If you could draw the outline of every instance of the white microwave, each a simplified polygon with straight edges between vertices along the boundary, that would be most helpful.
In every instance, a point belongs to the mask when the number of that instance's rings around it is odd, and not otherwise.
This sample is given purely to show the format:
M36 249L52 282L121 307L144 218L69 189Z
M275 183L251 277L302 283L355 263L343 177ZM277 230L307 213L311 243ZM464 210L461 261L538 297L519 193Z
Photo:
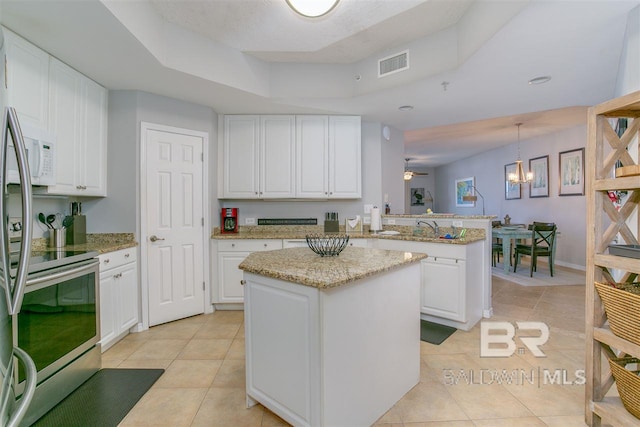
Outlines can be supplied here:
M31 185L48 186L56 184L55 169L55 138L53 134L27 125L21 125L28 161L31 178ZM19 184L20 182L17 160L12 139L8 137L7 162L7 181L11 184Z

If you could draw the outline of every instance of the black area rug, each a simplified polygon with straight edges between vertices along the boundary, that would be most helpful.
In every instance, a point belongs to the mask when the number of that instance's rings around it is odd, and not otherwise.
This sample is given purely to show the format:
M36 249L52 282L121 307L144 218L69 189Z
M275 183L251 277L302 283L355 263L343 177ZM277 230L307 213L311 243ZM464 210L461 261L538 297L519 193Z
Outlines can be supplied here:
M116 427L140 399L163 373L164 369L101 369L46 414L33 424L34 427Z
M421 340L433 344L439 345L457 330L456 328L442 325L431 322L425 320L421 320Z

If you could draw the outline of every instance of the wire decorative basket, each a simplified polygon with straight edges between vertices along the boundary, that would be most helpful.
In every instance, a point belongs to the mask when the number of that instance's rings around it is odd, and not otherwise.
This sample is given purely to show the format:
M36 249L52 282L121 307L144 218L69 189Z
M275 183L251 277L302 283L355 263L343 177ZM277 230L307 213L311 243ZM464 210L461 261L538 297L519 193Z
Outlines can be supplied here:
M312 251L321 256L338 256L340 253L346 246L349 240L349 235L307 235L306 240L309 247Z

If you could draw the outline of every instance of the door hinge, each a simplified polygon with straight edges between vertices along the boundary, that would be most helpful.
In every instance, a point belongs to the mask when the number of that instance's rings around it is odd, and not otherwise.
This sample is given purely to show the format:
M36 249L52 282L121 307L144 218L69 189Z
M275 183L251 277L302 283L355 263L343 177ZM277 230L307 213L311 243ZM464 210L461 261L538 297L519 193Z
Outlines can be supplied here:
M201 156L201 160L203 163L204 159L204 154L202 151Z
M204 219L202 216L201 221L202 226L206 225L204 223Z
M204 292L205 288L205 283L203 280L202 285L202 289Z

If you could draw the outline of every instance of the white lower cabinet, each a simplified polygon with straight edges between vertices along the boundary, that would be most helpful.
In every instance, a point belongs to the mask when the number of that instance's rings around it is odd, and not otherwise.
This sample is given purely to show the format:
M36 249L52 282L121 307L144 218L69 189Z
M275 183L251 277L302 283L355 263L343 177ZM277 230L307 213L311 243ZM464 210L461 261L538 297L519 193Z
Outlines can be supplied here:
M457 244L401 241L379 239L376 246L381 249L426 253L429 257L421 261L421 317L426 320L464 330L470 330L482 317L483 300L482 293L483 288L481 276L482 266L482 241L465 244Z
M422 282L421 303L421 312L461 322L466 322L466 318L465 301L466 297L465 286L465 260L461 259L441 258L428 258L421 263Z
M216 240L212 246L212 257L217 268L215 284L216 284L212 297L214 304L235 303L244 303L244 288L242 284L243 277L243 273L238 267L241 262L252 252L282 249L282 240L278 239L235 239L231 240Z
M130 328L138 324L139 314L139 292L136 253L136 248L129 248L100 255L100 344L103 353L128 333Z

